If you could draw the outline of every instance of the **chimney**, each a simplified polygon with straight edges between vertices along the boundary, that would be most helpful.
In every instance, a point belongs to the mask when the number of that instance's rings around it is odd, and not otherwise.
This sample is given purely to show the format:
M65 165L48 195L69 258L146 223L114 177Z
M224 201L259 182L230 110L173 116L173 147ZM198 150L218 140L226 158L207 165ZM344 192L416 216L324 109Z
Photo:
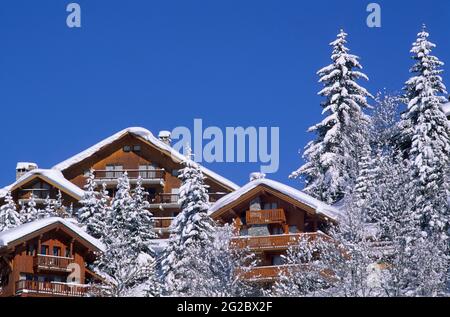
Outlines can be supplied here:
M23 176L25 174L30 171L38 168L38 165L34 163L26 162L18 162L16 168L16 180Z
M260 179L265 179L266 175L263 173L257 172L253 172L255 173L251 173L249 179L250 177L250 181L252 181Z
M170 146L171 144L171 132L167 131L160 131L158 135L159 140L160 140L164 143Z

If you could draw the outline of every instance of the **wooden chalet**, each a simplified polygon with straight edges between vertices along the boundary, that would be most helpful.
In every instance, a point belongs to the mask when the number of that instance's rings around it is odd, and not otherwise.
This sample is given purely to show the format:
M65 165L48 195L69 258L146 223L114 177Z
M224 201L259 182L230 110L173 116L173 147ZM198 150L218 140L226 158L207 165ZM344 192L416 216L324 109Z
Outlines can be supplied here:
M0 297L78 297L85 296L89 290L89 284L100 281L99 277L88 269L87 265L95 260L96 255L104 250L104 246L97 240L87 234L76 225L64 219L55 217L35 221L4 232L0 233Z
M273 282L282 270L286 268L283 264L282 257L290 246L298 244L301 238L314 239L321 235L325 238L330 224L336 222L340 214L339 210L315 199L302 192L288 186L272 180L262 178L254 180L232 193L222 198L213 205L210 211L211 217L221 223L234 223L236 227L236 236L232 243L237 247L249 249L255 253L259 261L258 267L243 275L246 279L259 282Z
M110 195L114 195L118 179L126 170L132 185L136 183L137 177L141 177L148 196L155 223L155 230L161 238L168 238L168 229L173 219L179 213L178 195L180 184L178 177L178 172L184 157L170 146L170 132L162 131L157 139L150 131L143 128L127 128L98 143L76 155L58 164L50 169L38 169L34 163L19 163L17 167L17 179L15 183L0 190L0 199L5 196L7 191L11 191L15 200L19 204L27 203L32 193L38 203L42 204L47 196L54 200L56 194L61 191L65 205L74 205L75 212L80 206L78 202L83 195L83 189L88 173L91 168L95 170L95 180L100 185L105 182ZM209 185L210 199L213 202L240 187L206 168L201 167L206 179L206 184Z

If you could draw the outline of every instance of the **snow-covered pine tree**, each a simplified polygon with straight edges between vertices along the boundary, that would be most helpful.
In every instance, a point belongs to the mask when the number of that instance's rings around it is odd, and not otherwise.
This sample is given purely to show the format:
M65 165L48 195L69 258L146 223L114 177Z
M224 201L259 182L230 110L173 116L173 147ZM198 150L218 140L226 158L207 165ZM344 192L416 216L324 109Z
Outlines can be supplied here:
M315 197L325 202L332 204L342 199L346 193L350 192L358 174L358 164L359 152L366 137L367 127L369 119L363 112L364 108L369 108L367 97L371 97L370 93L358 84L357 80L362 78L368 80L367 76L360 71L362 67L357 56L350 54L346 44L347 35L342 29L336 40L331 43L333 50L331 58L332 64L318 71L320 82L326 87L318 93L326 99L322 104L323 112L327 116L323 121L311 127L308 131L316 133L316 139L306 146L304 156L306 163L299 169L291 174L291 178L305 177L306 185L305 191Z
M153 216L149 209L148 194L145 189L142 185L142 179L140 175L137 180L135 189L132 192L132 206L136 215L134 219L132 236L130 238L134 240L133 244L137 245L137 251L143 252L149 254L153 254L154 252L150 246L150 241L156 237L157 237L153 229L153 222L152 218Z
M415 200L414 206L415 212L421 216L421 226L431 237L434 232L440 232L446 240L449 218L449 210L448 201L449 183L446 175L448 171L450 151L450 126L441 107L447 99L443 96L446 92L441 75L443 63L436 57L432 55L432 50L437 46L428 40L429 34L424 26L412 47L411 52L416 63L411 70L413 76L406 83L405 89L408 106L407 111L403 114L401 123L403 146L407 157L411 163L411 185L414 189L413 196Z
M42 219L50 217L57 217L58 215L56 212L55 208L55 204L54 201L51 200L49 195L47 195L47 196L44 203L44 209L39 209L38 212L38 219Z
M91 217L92 217L98 212L97 208L98 202L97 196L98 196L97 190L96 192L97 185L95 181L95 177L94 170L90 169L89 173L86 179L86 183L84 186L84 194L82 198L79 203L82 207L79 210L78 220L81 224L85 226L88 233L92 233L92 228L89 227L88 223Z
M340 220L339 224L330 230L331 241L324 240L320 245L319 249L322 271L327 270L331 270L332 286L325 289L321 294L322 296L347 297L364 297L377 295L379 285L374 285L369 282L373 278L371 268L379 262L379 254L373 249L374 245L372 241L377 241L379 231L376 225L369 225L365 222L363 210L351 195L346 197L345 204L344 213Z
M102 189L99 194L99 196L96 202L95 212L92 216L87 219L86 225L89 233L94 237L101 240L105 240L104 239L106 232L107 223L110 218L111 207L110 205L111 199L107 190L107 186L104 182L102 185Z
M331 286L330 281L323 272L323 267L319 262L320 260L317 256L322 241L311 241L307 237L300 240L298 244L289 248L286 255L283 256L284 266L279 275L279 279L275 282L271 289L266 292L266 296L283 297L311 297L320 296L325 289Z
M154 261L152 255L148 253L139 236L139 231L137 225L138 219L137 210L131 192L130 183L127 172L124 172L122 176L118 179L116 194L112 200L110 208L107 208L105 226L100 234L102 240L106 246L106 252L101 255L95 264L97 272L104 277L109 284L103 295L120 297L123 296L130 296L144 281L147 278L146 273L148 265ZM103 205L105 203L104 199L100 199ZM103 196L107 195L103 192ZM97 225L101 224L97 221ZM96 219L92 217L89 219Z
M58 216L59 217L63 217L63 218L67 217L67 209L65 205L64 207L64 202L61 191L59 190L58 189L57 198L55 204L55 211Z
M10 191L8 191L4 199L4 204L0 208L0 232L8 230L16 227L21 225L20 216L18 212L17 213L17 208Z
M170 228L170 238L162 262L162 271L165 289L165 293L170 296L190 296L191 281L195 276L200 268L198 268L198 259L188 256L195 254L195 248L203 249L213 241L213 237L215 230L215 225L212 219L208 216L209 200L207 190L207 186L204 182L204 177L199 165L191 160L191 154L189 149L183 162L184 167L180 172L179 177L181 181L180 196L179 202L181 206L181 211L174 220Z
M36 207L37 205L35 200L35 196L32 192L30 198L27 203L22 205L22 208L20 214L21 219L20 217L22 223L26 223L34 221L38 219L39 215L39 211Z

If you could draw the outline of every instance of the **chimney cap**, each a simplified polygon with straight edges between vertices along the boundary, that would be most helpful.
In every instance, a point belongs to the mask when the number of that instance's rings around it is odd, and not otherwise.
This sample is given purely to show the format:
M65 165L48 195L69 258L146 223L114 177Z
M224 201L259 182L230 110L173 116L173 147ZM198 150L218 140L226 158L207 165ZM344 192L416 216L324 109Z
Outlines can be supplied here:
M162 130L164 131L160 131L158 135L159 138L169 138L171 137L171 133L170 131Z
M259 172L255 172L250 174L250 181L253 181L259 179L264 179L266 178L266 174Z
M29 162L18 162L16 166L16 170L28 170L37 169L38 167L39 166L35 163Z

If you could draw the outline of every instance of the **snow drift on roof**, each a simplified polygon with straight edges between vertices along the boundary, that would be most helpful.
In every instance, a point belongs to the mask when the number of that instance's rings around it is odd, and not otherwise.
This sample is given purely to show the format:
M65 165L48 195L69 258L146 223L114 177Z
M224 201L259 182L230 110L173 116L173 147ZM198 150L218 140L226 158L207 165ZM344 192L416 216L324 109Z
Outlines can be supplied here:
M13 242L25 236L33 233L55 223L60 223L74 232L88 242L97 248L101 251L105 252L105 246L98 240L94 238L88 234L80 228L74 224L62 218L56 217L53 217L34 221L17 227L0 233L0 247L4 247Z
M212 205L209 211L210 215L227 205L235 201L248 192L260 185L264 185L290 197L316 210L316 212L332 219L337 220L342 213L341 211L312 197L305 193L289 186L269 179L256 179L237 190L219 199L216 203Z
M0 190L0 198L2 198L6 195L8 191L15 189L16 186L32 178L37 175L42 177L42 178L54 183L67 191L67 192L75 197L81 198L85 192L77 186L66 179L60 171L51 169L36 169L30 171L26 173L12 184Z
M154 136L149 130L139 127L129 127L107 138L82 152L54 166L53 169L63 171L91 156L106 146L118 140L127 134L131 134L140 138L150 143L159 149L168 152L168 154L179 162L183 161L186 158L180 153ZM227 179L202 166L201 165L202 172L207 176L234 190L238 189L239 186Z

